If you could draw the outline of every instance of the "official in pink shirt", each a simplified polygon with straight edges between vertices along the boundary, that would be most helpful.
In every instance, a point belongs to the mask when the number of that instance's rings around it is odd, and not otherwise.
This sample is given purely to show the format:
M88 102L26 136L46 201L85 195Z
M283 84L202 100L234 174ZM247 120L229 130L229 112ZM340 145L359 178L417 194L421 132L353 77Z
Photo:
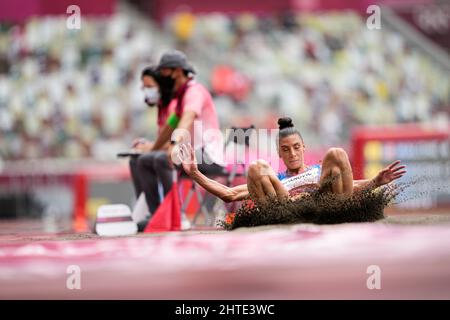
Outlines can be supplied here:
M189 132L190 142L198 152L203 151L203 163L208 164L216 163L217 164L222 164L222 159L221 147L223 144L216 111L214 103L210 93L203 85L190 78L179 90L183 91L183 87L186 86L184 94L181 101L177 99L173 99L169 105L168 110L176 114L179 103L182 112L181 117L175 129L175 133L171 130L174 128L165 128L167 133L172 131L171 136L174 143L178 143L182 140L177 135L178 131L184 129ZM183 94L180 91L178 95Z
M193 79L194 70L187 60L185 54L179 51L171 51L164 54L161 58L157 69L162 80L167 83L173 81L173 92L174 96L167 109L169 113L166 123L161 126L155 143L145 143L141 147L146 153L140 156L137 161L137 167L143 189L150 212L154 214L160 203L160 199L158 191L158 181L163 185L164 195L168 193L172 185L172 174L173 166L170 157L173 148L180 142L185 142L186 136L175 134L179 132L189 132L191 143L204 163L198 167L205 172L221 172L223 168L220 161L223 147L216 110L211 95L205 87Z

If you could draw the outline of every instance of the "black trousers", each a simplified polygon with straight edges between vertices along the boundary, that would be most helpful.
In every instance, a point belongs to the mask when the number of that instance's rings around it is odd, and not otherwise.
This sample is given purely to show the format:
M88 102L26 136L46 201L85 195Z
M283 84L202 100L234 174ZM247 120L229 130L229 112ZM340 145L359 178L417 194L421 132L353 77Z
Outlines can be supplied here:
M154 213L160 204L160 197L158 187L158 182L161 182L164 192L164 196L169 192L172 186L172 169L169 163L167 153L166 151L154 151L147 153L131 158L129 164L136 196L137 198L143 192L144 192L147 204L152 215Z
M150 215L154 213L160 204L160 197L158 187L158 181L163 185L164 196L169 192L172 186L172 172L173 168L170 166L167 154L167 151L154 151L147 153L131 158L129 164L136 196L137 198L143 191L150 211ZM212 164L199 164L198 167L200 172L206 175L223 176L228 176L225 168L214 163ZM196 150L197 158L203 157L204 160L208 155L202 150ZM177 169L181 171L182 175L186 175L181 166Z

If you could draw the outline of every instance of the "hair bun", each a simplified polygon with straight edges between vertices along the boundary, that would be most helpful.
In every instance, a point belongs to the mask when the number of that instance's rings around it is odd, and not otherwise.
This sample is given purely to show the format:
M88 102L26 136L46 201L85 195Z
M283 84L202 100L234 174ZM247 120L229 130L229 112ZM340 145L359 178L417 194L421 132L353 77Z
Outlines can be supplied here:
M285 118L279 118L278 120L279 130L286 129L284 128L294 127L293 122L292 124L292 119L288 117L283 117Z

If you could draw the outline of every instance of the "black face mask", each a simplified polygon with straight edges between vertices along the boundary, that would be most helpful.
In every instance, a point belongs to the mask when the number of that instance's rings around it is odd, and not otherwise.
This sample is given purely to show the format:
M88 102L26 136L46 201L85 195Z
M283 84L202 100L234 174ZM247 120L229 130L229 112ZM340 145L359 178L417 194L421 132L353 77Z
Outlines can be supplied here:
M175 84L175 79L172 78L170 74L169 76L160 76L159 79L159 83L161 90L165 91L166 92L172 92Z
M172 79L172 74L171 74L167 76L162 76L160 75L157 80L160 88L161 98L161 102L160 107L163 108L167 107L172 99L174 93L173 92L175 83L175 79Z

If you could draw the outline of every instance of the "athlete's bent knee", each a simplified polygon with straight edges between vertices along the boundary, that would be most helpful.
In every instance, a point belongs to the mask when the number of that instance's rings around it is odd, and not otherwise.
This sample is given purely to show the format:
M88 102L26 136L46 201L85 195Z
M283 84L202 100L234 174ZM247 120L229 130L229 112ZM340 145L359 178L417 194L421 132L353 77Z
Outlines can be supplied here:
M333 162L338 163L340 164L345 163L348 161L348 156L345 150L341 148L330 148L327 152L326 157L333 161Z

